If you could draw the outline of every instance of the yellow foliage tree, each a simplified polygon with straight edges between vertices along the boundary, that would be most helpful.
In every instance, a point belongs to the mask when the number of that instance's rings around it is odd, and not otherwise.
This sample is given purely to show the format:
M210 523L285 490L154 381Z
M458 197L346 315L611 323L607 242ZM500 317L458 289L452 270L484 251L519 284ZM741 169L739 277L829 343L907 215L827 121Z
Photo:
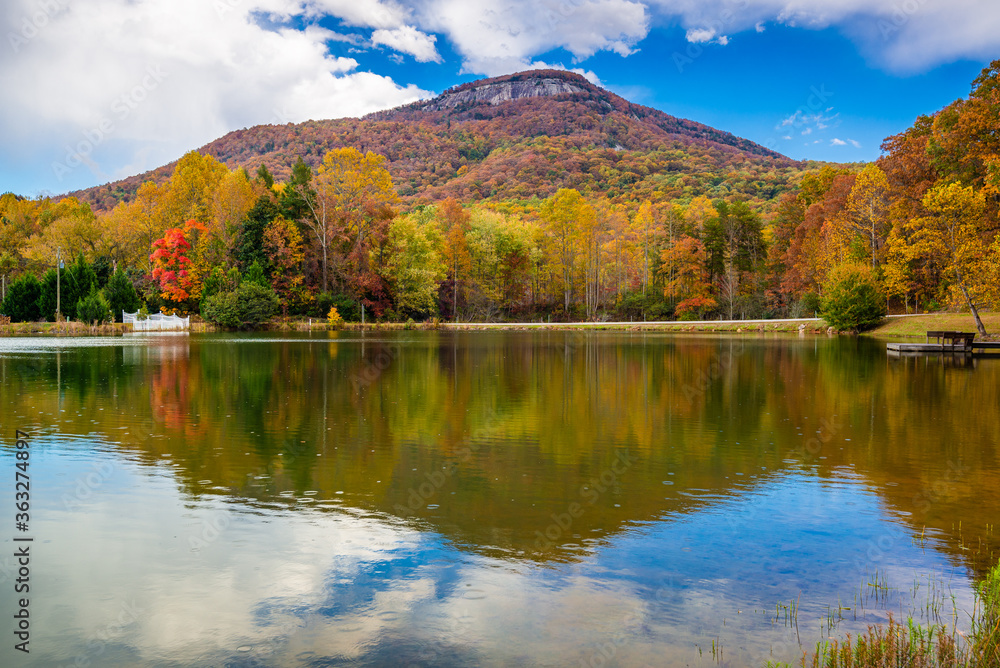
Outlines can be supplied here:
M214 198L219 185L228 172L228 168L210 155L202 155L195 151L191 151L183 156L176 165L164 195L163 213L167 227L181 227L189 220L195 220L204 225L208 225L212 218Z
M343 245L344 274L350 273L352 281L364 287L369 273L369 250L385 242L385 225L395 215L391 207L398 199L383 156L370 152L364 154L352 147L328 151L313 183L314 196L305 196L312 215L305 222L314 233L322 255L323 290L328 290L330 257L331 251L339 240Z
M883 259L885 240L890 228L889 216L890 190L886 175L877 165L871 164L864 168L858 175L852 187L844 208L830 220L829 235L833 252L837 254L841 261L849 258L857 260L859 241L862 246L872 267L876 269Z
M939 262L945 271L954 277L954 287L958 290L974 317L980 336L987 334L979 314L977 303L982 297L984 280L989 274L988 258L984 241L983 216L986 205L983 194L975 192L971 186L963 186L957 183L935 185L921 200L930 215L921 219L920 224L913 236L916 251Z
M583 231L593 227L595 218L594 209L576 189L560 189L542 205L542 214L546 235L546 249L550 266L555 279L553 286L556 292L562 292L565 312L568 312L573 301L574 288L578 281Z
M300 269L304 258L302 238L297 226L294 222L279 216L266 226L263 234L262 247L270 265L272 286L279 298L283 312L287 315L289 306L305 299L302 288L303 276Z

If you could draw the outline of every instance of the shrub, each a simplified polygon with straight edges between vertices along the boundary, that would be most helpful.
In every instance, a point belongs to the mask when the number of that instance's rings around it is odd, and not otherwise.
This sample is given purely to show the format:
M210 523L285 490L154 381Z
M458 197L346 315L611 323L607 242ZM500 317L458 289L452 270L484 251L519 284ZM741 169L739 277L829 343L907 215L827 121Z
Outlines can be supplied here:
M830 272L823 287L824 296L821 305L821 315L828 324L838 330L845 331L862 331L873 328L881 322L887 311L885 296L878 280L870 267L859 263L845 263L834 267Z
M86 323L103 323L113 321L110 306L102 291L97 290L96 283L92 283L89 292L86 297L79 299L76 305L76 314L78 321Z
M703 320L707 314L717 307L717 302L710 297L693 297L677 304L676 313L680 320L690 321L697 320Z
M219 326L236 329L257 325L266 322L277 314L279 308L278 299L272 288L263 286L257 283L244 282L236 290L218 293L205 300L202 306L202 318Z
M359 303L344 294L334 294L327 292L323 292L318 295L316 299L312 314L318 317L323 317L328 313L330 308L334 307L345 321L350 322L358 322L361 318L361 313Z
M644 317L648 320L662 320L670 318L673 314L673 306L665 301L662 292L655 290L645 293L639 292L631 292L624 295L614 310L614 317L619 320L640 320Z
M41 285L36 277L32 274L25 274L16 280L8 287L5 299L0 306L0 313L9 317L12 322L27 322L40 320L40 313L38 303L41 292Z
M327 315L327 321L328 325L332 328L338 328L345 322L335 307L331 307Z

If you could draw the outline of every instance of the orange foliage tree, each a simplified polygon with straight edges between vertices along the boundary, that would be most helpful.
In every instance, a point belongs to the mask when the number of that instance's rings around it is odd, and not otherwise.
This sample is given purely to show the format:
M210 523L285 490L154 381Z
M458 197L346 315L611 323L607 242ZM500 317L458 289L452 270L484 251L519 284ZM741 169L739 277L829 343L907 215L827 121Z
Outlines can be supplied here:
M194 230L204 228L193 220L188 220L184 229L174 227L166 230L163 237L153 242L154 251L150 257L153 267L152 278L159 284L162 298L178 303L196 298L200 292L200 283L192 260L187 256L192 246L187 237Z

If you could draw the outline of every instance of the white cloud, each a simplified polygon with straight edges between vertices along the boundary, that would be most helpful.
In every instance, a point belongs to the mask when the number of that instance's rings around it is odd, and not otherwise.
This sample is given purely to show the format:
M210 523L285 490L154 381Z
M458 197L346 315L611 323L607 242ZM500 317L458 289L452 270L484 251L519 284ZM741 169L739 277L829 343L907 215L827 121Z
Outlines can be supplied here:
M765 32L766 28L764 22L758 22L755 26L755 30L757 33L761 33Z
M326 15L331 15L340 19L348 25L363 27L386 29L399 28L409 20L410 11L398 2L379 0L304 0L304 7L307 15L318 17ZM261 4L259 0L255 0L254 5ZM228 0L232 2L240 0Z
M844 146L848 143L838 138L833 138L831 141L831 146Z
M687 41L694 43L706 43L712 41L715 37L716 33L715 30L709 29L691 29L687 31L686 36Z
M543 0L539 2L516 0L505 2L498 0L426 0L416 12L417 24L422 30L446 35L455 49L463 57L463 71L494 76L532 67L539 55L558 49L566 49L578 63L604 49L625 56L632 54L636 44L647 36L650 21L645 4L632 0Z
M861 148L861 143L856 140L852 139L848 139L849 143L856 148Z
M686 40L694 44L702 43L716 43L723 46L728 45L729 39L727 35L717 35L716 30L704 28L689 29L686 33Z
M383 45L400 52L411 55L419 62L443 62L435 47L436 36L423 33L410 26L404 26L393 30L383 29L375 30L372 35L372 43L376 45Z
M431 96L415 86L402 86L385 76L359 70L356 59L331 56L327 42L356 40L312 24L304 29L286 28L288 18L304 11L297 0L256 0L252 2L184 0L94 0L72 4L54 14L15 51L0 59L0 74L6 89L4 105L0 105L0 125L6 129L0 168L5 172L23 158L44 161L38 187L57 192L157 167L232 130L261 123L356 116ZM388 5L359 1L351 21L372 23L391 22L400 13ZM37 8L33 0L17 0L5 9L7 25L18 26L18 16ZM267 26L258 21L261 14L268 16Z

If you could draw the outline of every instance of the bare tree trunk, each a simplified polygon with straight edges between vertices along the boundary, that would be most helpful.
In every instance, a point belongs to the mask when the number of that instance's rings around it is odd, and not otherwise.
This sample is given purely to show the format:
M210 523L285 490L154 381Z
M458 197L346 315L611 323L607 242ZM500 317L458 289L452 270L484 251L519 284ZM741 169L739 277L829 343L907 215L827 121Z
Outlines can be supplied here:
M959 286L974 317L979 335L985 337L988 335L976 306L973 302L963 282L960 279Z

